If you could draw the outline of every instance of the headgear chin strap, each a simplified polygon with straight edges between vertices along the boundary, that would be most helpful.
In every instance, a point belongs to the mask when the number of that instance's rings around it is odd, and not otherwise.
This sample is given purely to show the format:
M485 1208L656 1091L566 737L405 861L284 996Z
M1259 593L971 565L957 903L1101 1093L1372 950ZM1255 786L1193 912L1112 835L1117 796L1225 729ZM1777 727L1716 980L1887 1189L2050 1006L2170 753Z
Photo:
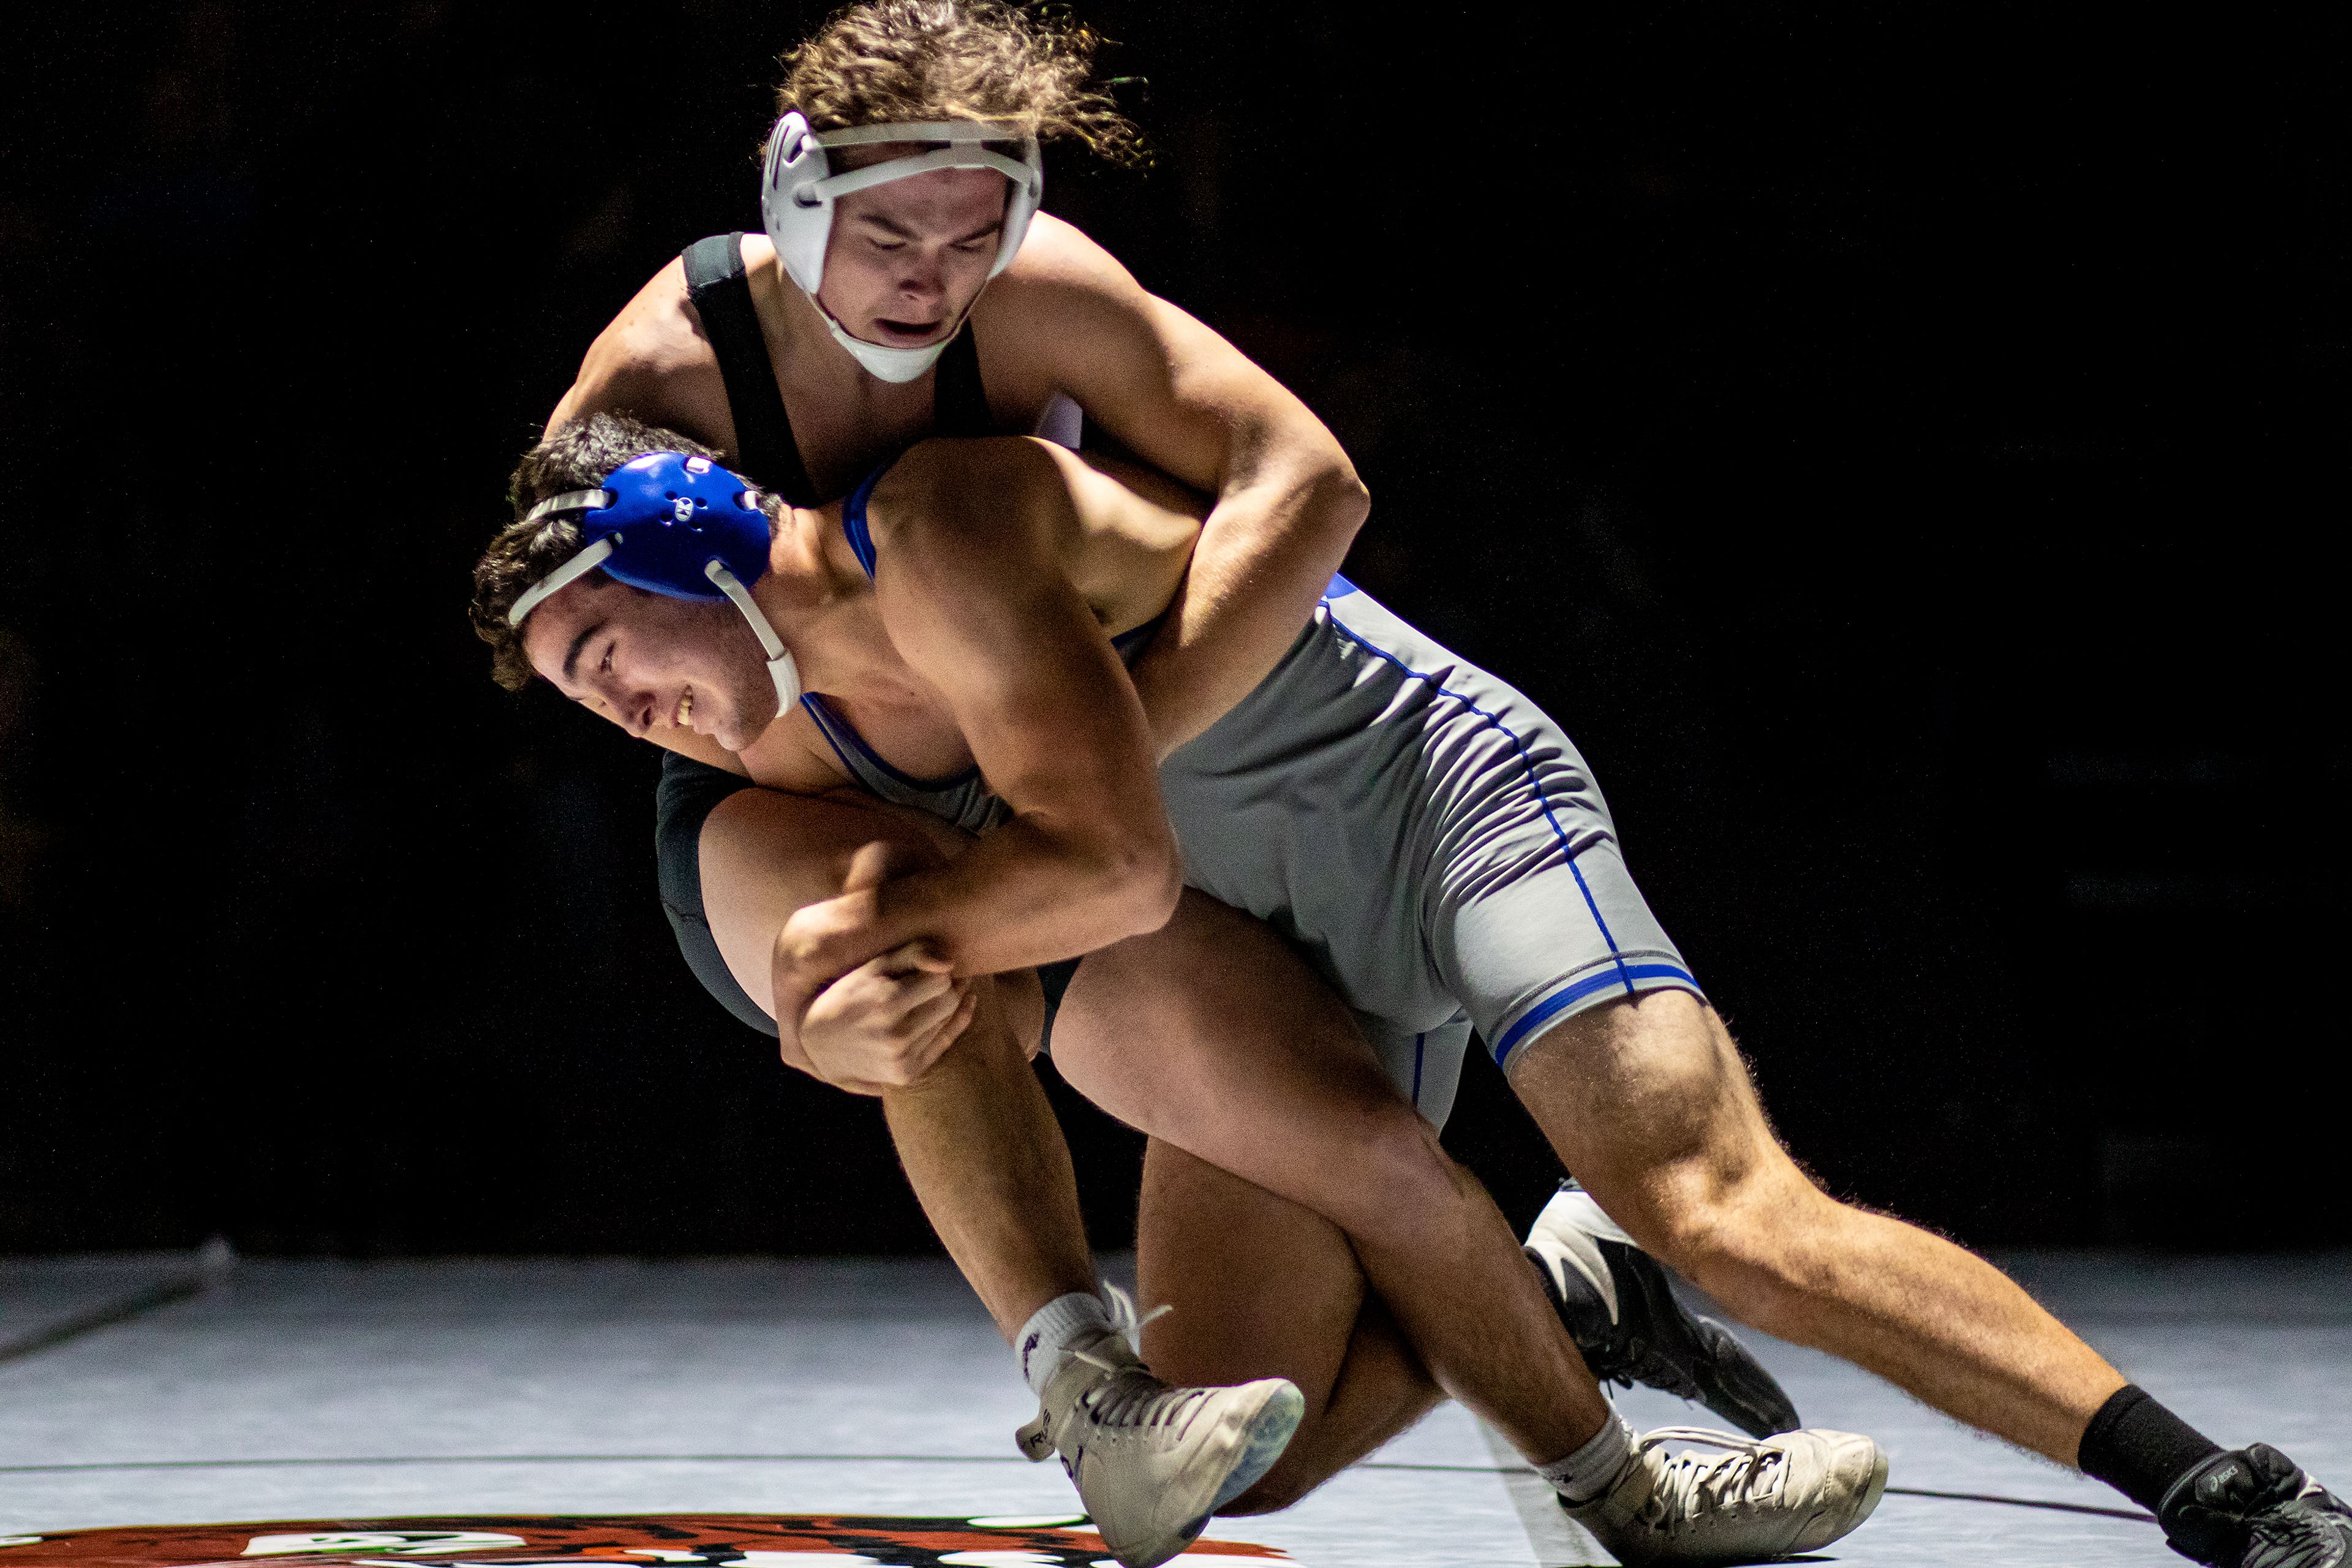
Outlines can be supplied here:
M510 626L520 627L533 609L561 589L599 567L616 581L682 600L730 601L747 621L763 650L782 715L800 700L802 689L795 661L745 585L768 571L771 538L768 521L750 483L705 458L662 451L635 458L605 476L601 489L562 493L539 502L524 516L526 523L563 513L579 513L586 547L520 595L508 614Z
M938 342L915 348L891 348L853 337L817 300L837 196L940 169L980 168L1003 173L1011 183L991 279L1004 270L1019 249L1042 194L1043 163L1034 134L1001 125L968 121L883 123L814 133L804 116L794 110L780 119L770 136L761 195L763 225L788 274L822 314L833 336L869 374L891 383L911 382L933 365L955 333L950 331ZM832 173L827 148L898 142L943 142L947 145L836 174ZM984 145L990 142L1019 144L1023 157L1019 162Z

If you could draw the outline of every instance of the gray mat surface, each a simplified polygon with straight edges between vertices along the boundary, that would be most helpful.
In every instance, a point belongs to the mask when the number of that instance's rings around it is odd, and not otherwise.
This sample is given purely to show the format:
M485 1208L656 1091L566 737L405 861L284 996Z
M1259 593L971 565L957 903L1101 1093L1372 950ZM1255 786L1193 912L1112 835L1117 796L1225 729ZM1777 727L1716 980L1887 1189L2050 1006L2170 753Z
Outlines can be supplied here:
M644 1263L246 1263L224 1287L0 1365L0 1535L117 1523L498 1511L1058 1512L1074 1505L1060 1471L1015 1458L1010 1434L1033 1408L980 1308L945 1264L917 1260ZM2223 1442L2276 1442L2326 1479L2352 1481L2352 1257L2179 1261L2037 1253L2007 1260L2022 1280L2136 1378ZM1823 1556L1853 1565L1996 1563L2016 1568L2176 1563L2147 1523L2067 1510L2125 1506L2106 1489L1970 1435L1857 1371L1794 1347L1759 1342L1811 1423L1874 1433L1893 1451L1895 1488L1871 1523ZM1280 1546L1316 1568L1561 1563L1587 1557L1527 1480L1507 1476L1475 1421L1450 1406L1287 1514L1219 1525L1218 1535ZM184 1271L185 1259L0 1261L0 1339L23 1335ZM1638 1390L1623 1401L1637 1427L1704 1419L1681 1404ZM1979 1493L2008 1504L1917 1493Z

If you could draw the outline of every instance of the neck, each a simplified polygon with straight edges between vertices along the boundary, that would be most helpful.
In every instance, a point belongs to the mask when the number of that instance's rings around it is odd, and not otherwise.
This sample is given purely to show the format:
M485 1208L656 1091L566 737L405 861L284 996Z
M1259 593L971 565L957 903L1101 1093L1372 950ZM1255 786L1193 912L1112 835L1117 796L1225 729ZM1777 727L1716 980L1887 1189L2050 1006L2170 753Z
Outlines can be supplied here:
M752 595L794 654L806 688L818 690L852 661L845 658L845 610L871 590L842 531L838 500L818 509L785 506L772 540L769 570L751 588Z

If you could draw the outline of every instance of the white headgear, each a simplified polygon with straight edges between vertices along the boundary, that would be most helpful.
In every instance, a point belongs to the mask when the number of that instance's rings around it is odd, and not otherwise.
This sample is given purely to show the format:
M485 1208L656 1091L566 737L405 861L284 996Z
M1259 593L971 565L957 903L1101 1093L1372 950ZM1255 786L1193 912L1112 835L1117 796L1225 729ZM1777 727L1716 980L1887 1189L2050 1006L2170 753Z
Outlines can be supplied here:
M950 168L992 169L1005 175L1011 184L991 278L1005 269L1017 253L1042 194L1043 163L1034 134L978 121L902 122L857 126L816 134L796 110L779 120L769 140L761 197L763 225L787 273L814 303L822 281L836 196L900 179ZM910 349L887 347L853 337L819 304L834 337L870 373L890 383L912 381L937 361L953 332L934 344ZM825 149L854 144L943 142L944 146L834 174ZM1024 155L1019 162L983 144L1018 142Z

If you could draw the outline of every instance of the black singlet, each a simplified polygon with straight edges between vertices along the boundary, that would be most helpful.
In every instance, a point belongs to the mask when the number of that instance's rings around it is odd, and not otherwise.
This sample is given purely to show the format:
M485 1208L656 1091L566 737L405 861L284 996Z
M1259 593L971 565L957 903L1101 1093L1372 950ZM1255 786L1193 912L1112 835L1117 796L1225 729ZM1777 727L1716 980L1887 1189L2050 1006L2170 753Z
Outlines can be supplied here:
M741 232L707 237L688 247L682 256L689 295L719 365L736 429L737 448L731 467L794 506L821 505L800 454L756 313L740 252ZM978 437L998 434L984 395L972 330L968 321L935 363L934 435Z

